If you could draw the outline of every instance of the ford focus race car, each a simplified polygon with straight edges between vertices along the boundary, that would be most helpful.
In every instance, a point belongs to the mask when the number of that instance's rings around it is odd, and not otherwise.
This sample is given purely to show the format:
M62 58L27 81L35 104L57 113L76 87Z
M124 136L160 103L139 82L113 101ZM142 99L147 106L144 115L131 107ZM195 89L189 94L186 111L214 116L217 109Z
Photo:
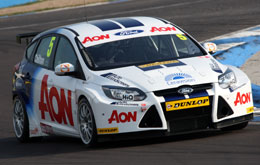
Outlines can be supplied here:
M187 33L172 23L162 19L146 17L128 17L126 18L116 18L78 23L53 29L37 34L26 34L18 35L18 40L35 36L26 49L24 59L14 67L13 84L13 122L15 134L18 140L22 142L29 141L35 137L58 135L80 137L85 145L93 145L102 137L125 135L130 136L137 133L145 133L165 135L172 135L210 129L241 129L247 126L249 120L253 119L253 104L250 79L237 67L222 65L210 55L217 46L212 43L206 43L203 47Z

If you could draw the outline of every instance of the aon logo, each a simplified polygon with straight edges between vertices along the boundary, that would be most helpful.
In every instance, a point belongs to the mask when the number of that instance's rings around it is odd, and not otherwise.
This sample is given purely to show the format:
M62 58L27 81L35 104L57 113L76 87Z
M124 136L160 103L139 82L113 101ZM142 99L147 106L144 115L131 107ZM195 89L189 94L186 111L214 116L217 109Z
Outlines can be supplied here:
M71 92L69 89L67 92L67 100L66 98L64 89L60 89L59 93L58 90L54 87L50 88L49 92L48 89L47 82L48 78L48 75L44 75L43 80L42 78L41 91L40 102L38 103L39 107L39 109L41 112L41 117L44 121L46 117L44 116L48 113L52 121L55 121L59 123L59 124L63 123L67 125L69 121L70 126L74 126L73 118L72 114L71 97ZM57 113L54 109L53 102L55 98L57 103L58 109ZM67 120L68 118L68 122Z
M241 92L238 92L236 98L236 99L234 102L235 106L239 105L237 104L242 105L248 103L252 102L251 101L250 95L251 97L250 92L242 94L239 93Z
M135 123L137 116L137 112L135 111L136 112L131 112L125 113L127 112L122 112L118 114L116 110L113 110L113 111L110 118L108 120L109 124L113 123L111 122L122 123L134 121Z

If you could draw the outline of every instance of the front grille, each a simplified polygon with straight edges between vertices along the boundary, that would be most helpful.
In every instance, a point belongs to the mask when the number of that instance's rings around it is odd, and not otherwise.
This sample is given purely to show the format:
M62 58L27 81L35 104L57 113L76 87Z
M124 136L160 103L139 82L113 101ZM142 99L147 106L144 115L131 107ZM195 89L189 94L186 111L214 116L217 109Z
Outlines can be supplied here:
M208 106L193 108L185 109L170 111L166 111L165 103L161 103L162 108L166 119L168 123L168 125L170 132L175 133L198 130L205 129L209 127L212 127L212 120L211 116L212 112L212 103L213 97L209 95L210 105Z
M154 94L157 96L175 95L179 95L177 91L179 91L177 90L183 86L179 86L181 87L168 89L158 91L154 91ZM189 86L190 87L194 90L193 93L204 90L211 89L213 88L211 87L213 87L211 83L207 83L209 84L204 84Z

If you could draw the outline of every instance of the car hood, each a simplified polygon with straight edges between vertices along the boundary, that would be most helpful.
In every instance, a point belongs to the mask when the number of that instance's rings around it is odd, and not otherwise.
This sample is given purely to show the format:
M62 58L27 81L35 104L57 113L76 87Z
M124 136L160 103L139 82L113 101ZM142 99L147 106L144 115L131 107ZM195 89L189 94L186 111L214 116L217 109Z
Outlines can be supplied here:
M213 57L208 55L206 56L202 56L169 61L160 62L143 65L126 67L95 72L96 75L93 81L99 85L108 85L128 87L136 87L146 92L162 90L162 89L175 88L184 85L192 85L209 83L218 82L218 76L226 70L226 66L222 65L216 61Z

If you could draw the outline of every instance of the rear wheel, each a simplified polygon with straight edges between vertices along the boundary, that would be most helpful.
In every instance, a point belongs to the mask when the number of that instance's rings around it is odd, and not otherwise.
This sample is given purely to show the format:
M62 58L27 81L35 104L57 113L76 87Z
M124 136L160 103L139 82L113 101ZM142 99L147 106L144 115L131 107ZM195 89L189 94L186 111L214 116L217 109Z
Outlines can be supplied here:
M243 129L248 125L248 122L243 122L245 123L242 123L235 125L227 127L222 128L221 130L226 131L238 130Z
M80 100L78 110L78 117L79 131L82 142L88 146L92 146L96 144L97 139L96 126L93 112L86 98L84 98Z
M21 142L28 142L29 140L29 124L27 115L26 111L25 106L22 100L18 95L17 97L15 97L13 104L13 121L14 131L17 139Z

